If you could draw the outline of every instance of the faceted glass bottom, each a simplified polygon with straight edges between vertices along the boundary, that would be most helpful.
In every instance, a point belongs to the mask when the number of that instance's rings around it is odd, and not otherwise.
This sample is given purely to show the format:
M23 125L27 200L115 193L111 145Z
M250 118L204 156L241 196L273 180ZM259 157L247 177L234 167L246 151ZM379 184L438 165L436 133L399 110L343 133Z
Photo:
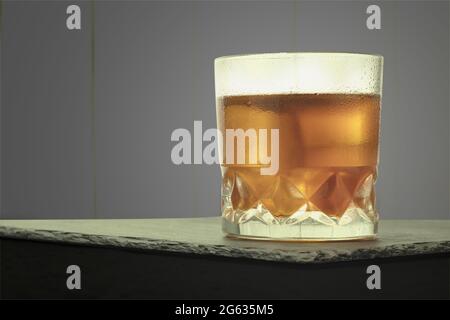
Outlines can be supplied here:
M321 212L310 212L288 217L274 217L267 211L256 212L240 214L235 214L232 220L230 216L226 217L222 216L222 228L224 232L233 237L264 240L301 241L333 241L356 240L368 240L376 238L378 222L377 219L371 219L359 209L350 209L340 218L329 217Z
M274 177L275 183L260 183L252 185L253 180L234 170L232 175L228 169L222 184L222 203L223 231L233 237L267 240L306 241L336 241L366 239L374 239L377 233L378 215L374 206L374 171L353 170L350 176L347 171L340 169L334 171L316 183L317 187L310 193L306 192L301 188L302 184L309 186L313 185L312 181L301 181L296 184L292 183L292 177ZM294 199L296 206L290 206L295 210L283 212L289 203L294 203ZM259 192L259 187L269 191ZM329 211L320 210L321 207Z

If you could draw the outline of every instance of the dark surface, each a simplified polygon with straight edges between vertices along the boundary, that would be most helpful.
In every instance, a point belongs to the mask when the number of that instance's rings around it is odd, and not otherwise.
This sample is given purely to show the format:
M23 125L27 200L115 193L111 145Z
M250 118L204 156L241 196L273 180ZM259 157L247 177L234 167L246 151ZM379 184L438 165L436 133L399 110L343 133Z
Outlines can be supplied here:
M283 299L316 298L401 299L434 298L449 299L449 256L439 255L326 264L322 265L301 265L288 263L256 261L247 259L225 258L210 256L193 256L152 251L134 251L120 249L78 246L30 241L1 239L0 243L1 285L1 298L63 298L67 299L90 298L148 298L161 299L165 298L196 299ZM82 289L70 291L66 287L66 267L73 264L80 265L82 276ZM381 267L381 290L369 291L366 286L366 268L374 263Z

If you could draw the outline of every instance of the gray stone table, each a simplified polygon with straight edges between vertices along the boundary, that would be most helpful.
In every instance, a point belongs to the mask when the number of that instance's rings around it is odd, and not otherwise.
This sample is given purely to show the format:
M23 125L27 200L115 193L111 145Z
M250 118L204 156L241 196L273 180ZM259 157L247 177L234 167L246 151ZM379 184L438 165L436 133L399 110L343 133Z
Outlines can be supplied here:
M0 237L68 243L72 244L126 248L201 255L210 255L237 258L245 258L261 260L291 262L303 264L337 262L353 260L450 253L450 220L441 221L435 220L395 220L381 221L378 241L318 243L276 242L229 239L223 235L220 225L220 218L192 218L188 219L112 220L0 220Z
M450 221L421 221L415 220L381 221L378 241L311 243L238 240L225 237L221 231L220 218L193 218L186 219L112 220L0 220L0 298L116 298L245 299L355 298L359 299L394 298L449 298L450 280ZM66 286L67 268L71 265L80 266L82 274L82 290L68 290ZM369 290L367 284L371 265L377 265L381 271L381 290Z

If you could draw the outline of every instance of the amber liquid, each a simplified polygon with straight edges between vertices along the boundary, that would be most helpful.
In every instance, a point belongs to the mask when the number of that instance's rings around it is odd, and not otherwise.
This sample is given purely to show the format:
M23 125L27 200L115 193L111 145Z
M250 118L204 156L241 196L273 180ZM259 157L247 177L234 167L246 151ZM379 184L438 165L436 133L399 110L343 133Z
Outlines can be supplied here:
M222 164L223 183L231 186L231 201L233 210L247 210L262 205L274 216L288 216L300 210L309 211L320 211L330 216L340 217L351 205L366 211L374 211L375 193L373 186L376 178L379 140L380 100L379 95L347 94L281 94L273 95L229 96L218 99L218 118L219 128L223 133L225 129L279 129L279 169L276 175L266 176L260 174L260 165ZM247 145L246 154L251 151Z

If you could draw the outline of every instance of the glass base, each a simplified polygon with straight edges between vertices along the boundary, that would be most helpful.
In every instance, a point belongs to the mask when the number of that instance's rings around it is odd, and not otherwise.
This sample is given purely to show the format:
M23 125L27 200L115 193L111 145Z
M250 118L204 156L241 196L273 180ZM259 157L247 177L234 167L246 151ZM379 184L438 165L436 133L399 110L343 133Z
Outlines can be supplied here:
M372 240L376 238L378 223L378 215L374 214L370 217L360 209L348 209L340 218L330 217L319 211L304 212L286 217L274 217L268 211L263 212L253 209L246 212L236 212L222 216L222 229L228 236L246 239L288 241L339 241L362 240Z

